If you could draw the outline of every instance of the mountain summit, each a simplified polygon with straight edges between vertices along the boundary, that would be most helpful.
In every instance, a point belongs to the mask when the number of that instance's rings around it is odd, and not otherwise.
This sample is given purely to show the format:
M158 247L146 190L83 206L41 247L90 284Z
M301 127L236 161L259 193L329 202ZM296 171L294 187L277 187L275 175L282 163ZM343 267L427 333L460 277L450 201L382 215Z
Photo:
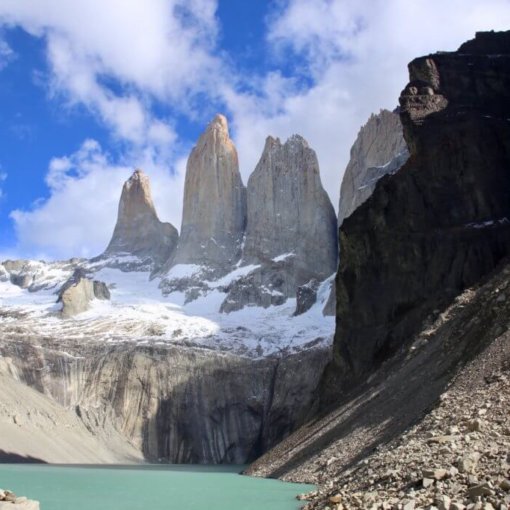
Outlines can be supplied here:
M143 259L150 258L155 265L161 265L172 255L177 245L178 233L175 227L169 223L164 223L159 220L153 203L149 177L138 168L124 184L119 204L117 221L112 238L104 254L105 256L118 255L133 255Z

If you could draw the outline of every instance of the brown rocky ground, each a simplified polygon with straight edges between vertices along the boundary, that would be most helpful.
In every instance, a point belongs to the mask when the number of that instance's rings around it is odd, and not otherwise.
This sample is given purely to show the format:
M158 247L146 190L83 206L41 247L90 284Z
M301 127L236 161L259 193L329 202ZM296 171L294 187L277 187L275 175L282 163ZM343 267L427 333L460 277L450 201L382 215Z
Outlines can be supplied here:
M334 473L335 458L331 457L325 462L334 469L327 469L322 478L323 488L306 496L312 500L304 508L308 510L326 508L337 510L350 509L396 509L410 510L417 509L460 510L464 509L507 510L510 506L510 336L506 333L500 337L480 356L466 367L446 392L442 394L439 405L418 424L399 437L380 448L350 469Z

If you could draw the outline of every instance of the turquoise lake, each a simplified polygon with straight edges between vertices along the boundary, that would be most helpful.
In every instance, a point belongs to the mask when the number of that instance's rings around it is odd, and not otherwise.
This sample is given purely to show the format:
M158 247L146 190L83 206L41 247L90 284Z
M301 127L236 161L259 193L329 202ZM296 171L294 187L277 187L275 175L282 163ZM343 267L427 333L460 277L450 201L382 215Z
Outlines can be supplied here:
M237 474L242 470L242 466L191 466L187 465L153 466L59 466L24 464L0 464L0 488L13 490L16 494L41 501L41 510L182 510L298 510L303 504L294 498L297 494L311 490L314 486L285 483L279 481L242 476Z

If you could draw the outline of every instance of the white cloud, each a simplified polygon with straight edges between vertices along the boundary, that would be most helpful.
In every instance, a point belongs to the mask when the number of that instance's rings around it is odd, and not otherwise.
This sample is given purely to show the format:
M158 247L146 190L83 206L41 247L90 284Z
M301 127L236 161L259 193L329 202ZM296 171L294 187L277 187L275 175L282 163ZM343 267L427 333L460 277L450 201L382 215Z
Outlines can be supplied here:
M70 104L83 104L98 115L117 138L139 145L169 144L176 138L172 125L154 117L150 104L155 100L171 102L173 108L187 110L193 108L193 96L214 86L214 78L219 62L211 53L216 32L215 3L208 0L131 0L127 3L123 0L78 0L71 2L56 0L19 1L15 0L3 0L0 4L0 23L21 26L36 37L45 37L48 61L51 70L49 79L52 92L66 98Z
M15 52L11 48L6 41L0 38L0 71L6 67L16 56Z
M35 256L39 258L41 253L48 258L65 258L75 256L89 257L97 255L104 250L111 237L116 220L118 204L123 183L137 167L143 168L151 179L154 201L161 220L176 224L181 214L179 201L172 200L172 196L182 196L183 191L182 162L178 163L180 171L172 173L170 169L157 162L150 153L130 154L130 160L134 162L134 166L114 164L96 140L86 140L78 151L68 156L51 159L46 181L50 189L50 197L46 200L38 200L30 210L16 210L10 213L15 225L18 242L18 250L28 256Z
M372 0L368 2L356 0L289 0L271 17L267 37L269 48L277 61L297 61L296 54L305 61L294 70L296 76L304 75L313 81L313 85L305 91L288 89L282 94L277 90L269 96L280 104L278 111L268 111L266 96L262 95L248 97L231 92L226 98L233 113L237 144L245 176L252 171L257 162L267 134L284 138L295 132L301 133L318 153L323 183L337 208L341 178L348 161L350 148L361 125L367 121L370 114L382 108L392 109L397 106L399 93L408 81L407 63L415 57L440 50L454 50L464 41L473 38L476 30L506 30L510 25L510 3L506 0L434 0Z
M16 210L11 213L18 239L20 253L24 256L41 252L51 257L88 256L101 252L107 243L115 222L117 203L123 181L128 177L134 166L141 166L152 178L157 209L163 220L169 220L179 228L182 205L184 165L180 155L187 141L178 140L172 120L156 115L154 105L159 101L171 109L193 116L194 96L205 92L213 94L221 62L213 54L218 27L215 16L216 2L209 0L111 0L77 0L70 2L55 0L1 0L0 5L0 26L19 26L45 43L49 71L47 76L39 75L39 81L47 84L50 97L56 98L71 108L75 105L83 105L107 127L115 140L121 141L124 152L119 162L112 162L96 141L87 140L77 152L65 157L55 158L50 162L46 179L49 198L36 201L29 210Z

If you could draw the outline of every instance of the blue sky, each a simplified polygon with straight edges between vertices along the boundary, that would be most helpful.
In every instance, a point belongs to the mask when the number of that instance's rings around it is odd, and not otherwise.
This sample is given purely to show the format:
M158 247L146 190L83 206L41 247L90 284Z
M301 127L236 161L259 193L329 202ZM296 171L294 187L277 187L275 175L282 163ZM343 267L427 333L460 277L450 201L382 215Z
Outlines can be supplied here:
M454 50L477 30L510 28L510 3L506 0L369 0L362 2L351 0L99 0L0 0L0 256L9 257L59 258L96 255L105 247L113 229L121 185L135 167L142 166L151 177L155 202L161 219L175 224L179 229L186 158L198 135L216 112L226 113L239 154L244 182L255 167L267 134L285 139L295 132L304 136L318 153L323 183L336 207L342 174L358 130L372 112L395 106L407 79L406 63L416 56L438 50Z

